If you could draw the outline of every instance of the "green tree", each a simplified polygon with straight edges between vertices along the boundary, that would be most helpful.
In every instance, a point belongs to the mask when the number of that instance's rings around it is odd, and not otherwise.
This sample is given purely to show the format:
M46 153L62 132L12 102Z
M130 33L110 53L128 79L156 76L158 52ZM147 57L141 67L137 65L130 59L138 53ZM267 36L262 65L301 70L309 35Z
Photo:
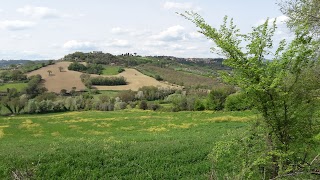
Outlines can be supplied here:
M43 78L39 75L36 75L29 77L29 81L26 88L23 89L22 92L27 95L29 99L31 99L47 91L47 90L44 86L43 88L43 83L41 83L42 79Z
M286 15L289 17L288 23L289 27L294 28L301 27L307 27L309 31L319 34L320 32L320 0L285 0L280 3L281 11Z
M26 95L24 95L20 96L20 95L16 89L14 88L10 89L7 89L7 94L3 99L2 97L1 103L3 106L9 110L11 114L17 114L21 112L25 106L27 102L27 98Z
M207 109L212 110L220 110L224 109L224 106L226 99L230 94L235 93L235 91L234 87L230 86L220 86L213 88L208 95L206 105L207 103Z
M262 117L257 124L257 128L264 132L260 140L265 142L265 146L261 146L260 152L256 159L249 161L254 156L247 156L248 152L243 156L248 158L241 168L251 171L248 173L238 173L242 176L249 176L253 173L257 173L261 172L261 178L277 178L289 174L302 173L309 168L312 169L310 161L312 160L311 154L317 153L314 148L316 144L315 138L319 131L319 121L316 117L317 103L317 95L316 91L319 87L319 82L317 79L314 66L318 61L319 55L316 51L318 42L313 40L309 33L302 29L297 29L295 39L287 46L285 40L281 41L273 56L272 54L273 46L272 38L276 29L276 22L269 26L268 20L263 24L253 28L252 32L248 34L241 34L239 30L234 24L232 18L229 23L227 16L224 18L224 22L219 29L214 28L207 24L203 18L196 13L186 12L183 16L194 23L206 37L214 42L219 49L220 54L224 55L225 59L224 64L232 68L232 73L224 75L224 80L241 88L250 98ZM271 60L266 60L267 55L273 58ZM240 45L246 42L246 47ZM250 144L251 148L255 144Z

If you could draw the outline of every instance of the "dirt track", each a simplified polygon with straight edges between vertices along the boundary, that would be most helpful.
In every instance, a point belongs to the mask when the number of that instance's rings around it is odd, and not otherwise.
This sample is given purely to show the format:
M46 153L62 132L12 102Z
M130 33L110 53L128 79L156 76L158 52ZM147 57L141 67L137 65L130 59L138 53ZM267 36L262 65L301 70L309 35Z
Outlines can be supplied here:
M59 93L61 89L65 89L69 91L74 87L76 87L76 90L82 90L86 88L81 81L80 76L82 73L74 71L69 71L68 68L70 62L58 62L58 63L36 70L27 74L29 76L33 75L40 74L45 81L44 84L49 91ZM116 76L122 76L127 79L128 84L121 86L93 86L99 90L128 90L130 89L135 91L144 86L168 87L173 88L179 88L179 87L160 82L150 77L145 75L134 69L125 69L125 71ZM59 71L59 67L64 67L62 72ZM52 74L49 76L48 70L52 71ZM91 76L96 76L95 74Z

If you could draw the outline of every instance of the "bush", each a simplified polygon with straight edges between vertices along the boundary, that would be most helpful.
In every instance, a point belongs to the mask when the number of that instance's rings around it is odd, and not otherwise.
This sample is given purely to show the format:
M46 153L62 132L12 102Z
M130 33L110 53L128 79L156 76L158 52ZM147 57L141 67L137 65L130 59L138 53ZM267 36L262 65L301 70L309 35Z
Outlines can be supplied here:
M198 111L202 111L205 110L205 106L203 102L200 100L196 100L194 106L194 110Z
M160 108L160 105L153 102L149 102L151 103L148 103L148 109L155 111Z
M135 92L131 90L124 90L126 91L122 91L118 93L118 96L122 101L127 102L133 101L135 100L136 92Z
M118 73L124 72L126 70L123 68L119 68L118 71Z
M78 110L77 105L75 99L71 97L67 97L64 102L64 106L65 106L67 110L71 111L75 111Z
M126 109L127 105L127 103L123 102L116 102L114 105L114 109L117 110L121 110Z
M105 103L105 102L109 102L110 100L110 98L106 95L101 95L97 98L99 98L100 102Z
M145 86L140 88L136 96L137 99L145 99L149 101L160 100L161 100L168 96L169 95L174 93L175 91L176 90L165 88L159 88L152 86Z
M108 102L100 103L102 102L96 102L95 105L95 109L101 111L113 111L114 109L114 103Z
M159 75L155 75L155 79L159 81L163 81L163 78Z
M228 96L233 93L235 93L235 89L231 86L226 86L220 86L213 89L211 91L208 96L207 101L207 105L206 103L207 109L212 110L220 110L224 109L224 104L227 97Z
M57 110L55 102L51 101L52 100L47 100L37 101L33 99L32 99L28 101L25 109L25 113L31 114L38 113L42 113L55 112L55 110Z
M51 92L45 92L42 94L38 95L35 99L40 102L41 101L46 100L50 100L54 101L57 97L57 95L55 93Z
M37 103L34 99L30 99L32 100L29 100L26 106L25 112L31 114L36 113L37 109Z
M252 108L252 104L245 93L241 92L240 92L229 95L226 99L225 104L225 109L229 111L238 111L247 110Z
M68 93L66 89L61 89L60 91L60 95L63 96L67 95Z
M166 100L167 102L171 102L173 104L172 109L172 111L176 112L179 111L184 111L189 110L187 111L192 111L194 110L196 98L194 97L188 97L184 95L178 94L174 94L167 97Z
M64 104L64 100L57 100L59 101L54 101L53 104L54 104L53 109L54 112L62 112L67 110Z
M137 102L129 102L129 104L131 108L135 108L137 104Z
M144 110L148 109L148 105L146 101L144 100L142 100L139 105L139 109L143 109Z

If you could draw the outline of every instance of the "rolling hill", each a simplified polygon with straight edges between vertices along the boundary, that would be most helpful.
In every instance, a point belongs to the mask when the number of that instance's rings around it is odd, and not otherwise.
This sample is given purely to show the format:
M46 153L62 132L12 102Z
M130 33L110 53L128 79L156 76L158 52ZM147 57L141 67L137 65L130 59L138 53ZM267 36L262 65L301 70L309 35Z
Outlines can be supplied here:
M40 74L44 80L44 85L50 92L54 92L59 93L61 89L65 89L69 91L74 87L78 90L82 90L86 89L80 78L81 72L73 71L68 70L68 67L71 62L58 62L56 63L39 69L31 72L26 75L29 77L33 75ZM140 87L147 86L165 87L172 88L180 88L177 86L155 80L155 79L145 75L134 69L125 69L125 71L115 76L122 76L127 79L128 84L121 86L93 86L99 90L138 90ZM64 68L60 73L59 67ZM48 71L52 71L51 72L50 76ZM91 76L97 76L96 74Z

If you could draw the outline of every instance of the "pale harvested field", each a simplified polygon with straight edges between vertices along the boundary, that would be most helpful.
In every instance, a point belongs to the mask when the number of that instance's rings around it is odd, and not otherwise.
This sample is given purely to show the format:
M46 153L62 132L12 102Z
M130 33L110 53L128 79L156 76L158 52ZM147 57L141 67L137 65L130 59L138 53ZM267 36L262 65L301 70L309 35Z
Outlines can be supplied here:
M155 79L145 75L134 69L125 69L125 71L115 76L122 76L127 79L125 80L129 83L127 85L117 86L94 86L96 89L101 90L128 90L130 89L134 91L138 90L140 87L147 86L152 86L166 88L181 88L178 86L162 82L160 82ZM97 75L93 75L91 76L95 76Z
M47 66L31 72L27 74L28 77L32 75L40 74L45 81L44 84L48 91L53 92L59 93L61 89L65 89L69 91L73 88L71 87L76 87L76 90L82 90L86 88L82 82L80 78L80 76L82 73L74 71L70 71L69 72L68 67L71 62L59 62L55 64ZM59 69L60 66L63 67L63 72L60 72ZM51 76L49 76L48 70L51 70L52 72Z
M53 92L59 93L61 89L65 89L69 91L74 87L76 87L76 90L82 90L86 88L82 82L80 78L81 72L71 71L68 70L68 67L71 62L58 62L58 63L36 70L27 74L28 77L32 75L40 74L45 81L44 84L48 91ZM125 71L115 76L122 76L127 79L128 84L121 86L93 86L99 90L128 90L130 89L135 91L144 86L152 86L170 88L181 88L178 86L169 84L157 81L155 79L145 75L134 69L125 69ZM63 72L59 72L59 66L63 67ZM49 76L48 70L51 70L52 72L51 76ZM93 76L98 76L96 75L90 75Z

